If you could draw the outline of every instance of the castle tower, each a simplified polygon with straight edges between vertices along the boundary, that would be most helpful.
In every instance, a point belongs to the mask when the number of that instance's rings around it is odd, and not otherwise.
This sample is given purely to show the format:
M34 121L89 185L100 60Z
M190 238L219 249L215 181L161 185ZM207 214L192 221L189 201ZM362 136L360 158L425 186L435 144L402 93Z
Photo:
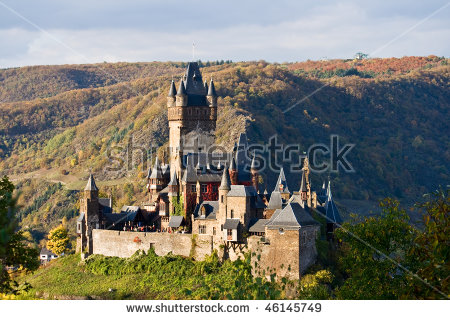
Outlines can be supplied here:
M170 214L174 214L175 208L175 201L178 201L179 191L179 187L177 179L176 171L174 169L172 175L170 182L168 184L169 207L169 212Z
M309 179L309 161L307 157L304 160L304 162L302 172L301 184L299 192L301 195L301 199L306 202L306 203L310 208L312 204L311 193L311 189Z
M167 100L169 127L169 135L170 167L176 171L178 177L182 177L181 169L185 146L190 143L189 141L191 132L196 132L200 130L205 137L201 142L207 149L214 140L214 132L216 127L217 113L217 96L213 81L210 82L209 89L203 82L200 70L196 62L190 62L185 73L179 84L178 90L175 90L175 83L171 83Z
M156 198L160 190L161 191L164 183L164 179L158 157L156 157L155 163L150 175L149 182L150 201L152 202L156 201Z
M93 254L92 239L92 230L100 227L100 223L101 221L99 209L100 209L98 195L98 189L95 183L94 176L90 174L87 184L84 190L84 196L80 207L81 211L85 216L85 233L86 234L82 235L81 250L87 249L88 254Z
M251 176L252 184L257 191L259 191L259 186L258 188L259 182L259 174L256 165L255 154L253 154L253 158L251 164Z
M238 172L236 162L233 156L230 167L229 172L231 183L233 185L237 185L238 183Z
M230 186L231 184L229 172L227 167L225 166L222 176L221 184L219 187L219 211L217 215L216 216L217 221L221 224L224 224L226 219L227 205L227 195L231 188Z

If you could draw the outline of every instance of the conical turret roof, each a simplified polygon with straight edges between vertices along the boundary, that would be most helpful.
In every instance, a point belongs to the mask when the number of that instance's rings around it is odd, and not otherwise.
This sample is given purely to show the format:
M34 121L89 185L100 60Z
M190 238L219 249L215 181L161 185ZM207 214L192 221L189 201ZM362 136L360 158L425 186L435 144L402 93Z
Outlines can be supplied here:
M225 165L225 167L223 171L222 177L221 184L219 188L221 190L228 190L232 189L230 187L231 183L229 174L228 169Z
M175 86L175 84L173 80L171 82L170 89L168 95L168 97L175 97L177 93Z
M87 191L98 191L98 189L95 183L95 182L94 178L92 174L90 174L87 184L84 190Z
M173 174L171 175L171 179L168 185L171 186L178 185L177 179L177 175L175 170L173 170Z
M214 84L213 80L211 79L208 91L208 96L217 96L217 95Z
M182 79L181 78L178 90L176 95L179 96L186 95L186 91L184 83Z

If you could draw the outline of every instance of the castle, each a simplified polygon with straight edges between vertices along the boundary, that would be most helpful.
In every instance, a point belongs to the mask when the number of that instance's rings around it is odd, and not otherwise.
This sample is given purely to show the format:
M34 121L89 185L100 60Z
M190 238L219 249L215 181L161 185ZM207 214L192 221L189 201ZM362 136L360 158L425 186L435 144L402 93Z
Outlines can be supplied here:
M172 79L167 99L169 129L169 161L156 159L147 176L148 202L138 206L124 206L119 213L113 213L111 199L99 198L94 176L90 175L80 207L80 215L77 221L78 242L77 249L85 254L102 254L112 256L129 257L138 250L148 251L152 247L160 256L170 252L199 259L216 251L222 259L237 259L249 251L257 253L261 270L275 271L277 275L297 279L315 261L317 254L315 240L320 234L320 225L313 217L313 212L326 217L326 231L330 238L341 218L332 197L329 183L318 192L311 190L308 159L304 161L299 191L290 192L283 169L281 169L277 183L272 193L261 192L259 184L259 174L254 155L250 157L246 133L241 134L231 153L214 153L214 140L217 116L217 95L213 80L204 83L197 62L190 62L177 88Z

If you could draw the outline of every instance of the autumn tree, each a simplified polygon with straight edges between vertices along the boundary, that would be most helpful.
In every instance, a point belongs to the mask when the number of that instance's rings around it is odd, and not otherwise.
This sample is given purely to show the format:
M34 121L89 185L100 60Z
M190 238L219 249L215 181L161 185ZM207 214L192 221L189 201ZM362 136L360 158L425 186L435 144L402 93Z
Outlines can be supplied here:
M48 237L47 248L58 256L65 252L69 243L69 238L67 229L62 225L59 225L61 226L55 228L50 231Z
M35 270L39 267L38 252L35 248L29 247L25 244L25 239L22 231L17 231L18 227L18 222L15 215L16 199L13 195L14 186L5 175L0 181L0 293L16 293L22 290L25 290L30 287L26 284L22 287L19 287L18 283L12 279L7 269L8 266L19 267L20 270L30 271Z

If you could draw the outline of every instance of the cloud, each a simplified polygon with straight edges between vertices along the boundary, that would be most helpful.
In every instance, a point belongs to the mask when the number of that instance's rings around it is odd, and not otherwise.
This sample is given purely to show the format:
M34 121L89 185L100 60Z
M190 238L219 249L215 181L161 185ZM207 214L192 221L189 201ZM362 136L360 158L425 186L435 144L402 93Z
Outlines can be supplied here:
M0 67L6 67L41 64L59 64L128 61L186 61L192 59L192 41L196 43L196 59L209 60L226 59L239 60L297 61L323 58L350 58L358 51L370 53L383 46L438 8L430 8L417 17L415 12L408 15L373 15L380 8L363 6L351 1L330 4L314 5L304 4L301 12L288 12L283 19L284 2L278 3L281 7L274 9L273 2L268 8L261 5L253 9L261 14L244 20L241 14L230 15L230 21L225 23L222 17L212 28L207 24L200 28L201 22L187 23L202 16L202 21L209 21L214 17L203 16L209 7L194 8L203 1L194 1L190 10L185 10L185 17L175 13L170 21L148 22L148 27L126 22L133 11L126 11L121 15L113 16L123 2L113 1L106 14L98 19L103 22L92 26L88 23L82 28L75 28L72 22L66 24L53 22L54 27L42 27L48 34L23 25L7 27L4 22L0 24L0 41L6 45L0 47ZM448 8L379 51L375 55L382 57L412 55L448 55L450 46L444 39L449 39L450 29L446 19L450 13ZM151 3L157 12L167 10L167 2ZM62 12L68 8L57 7L54 12ZM75 11L75 16L85 11L85 7ZM223 4L225 13L229 11L228 4ZM96 2L97 10L105 3ZM244 11L251 9L247 4ZM269 15L273 8L273 18Z

